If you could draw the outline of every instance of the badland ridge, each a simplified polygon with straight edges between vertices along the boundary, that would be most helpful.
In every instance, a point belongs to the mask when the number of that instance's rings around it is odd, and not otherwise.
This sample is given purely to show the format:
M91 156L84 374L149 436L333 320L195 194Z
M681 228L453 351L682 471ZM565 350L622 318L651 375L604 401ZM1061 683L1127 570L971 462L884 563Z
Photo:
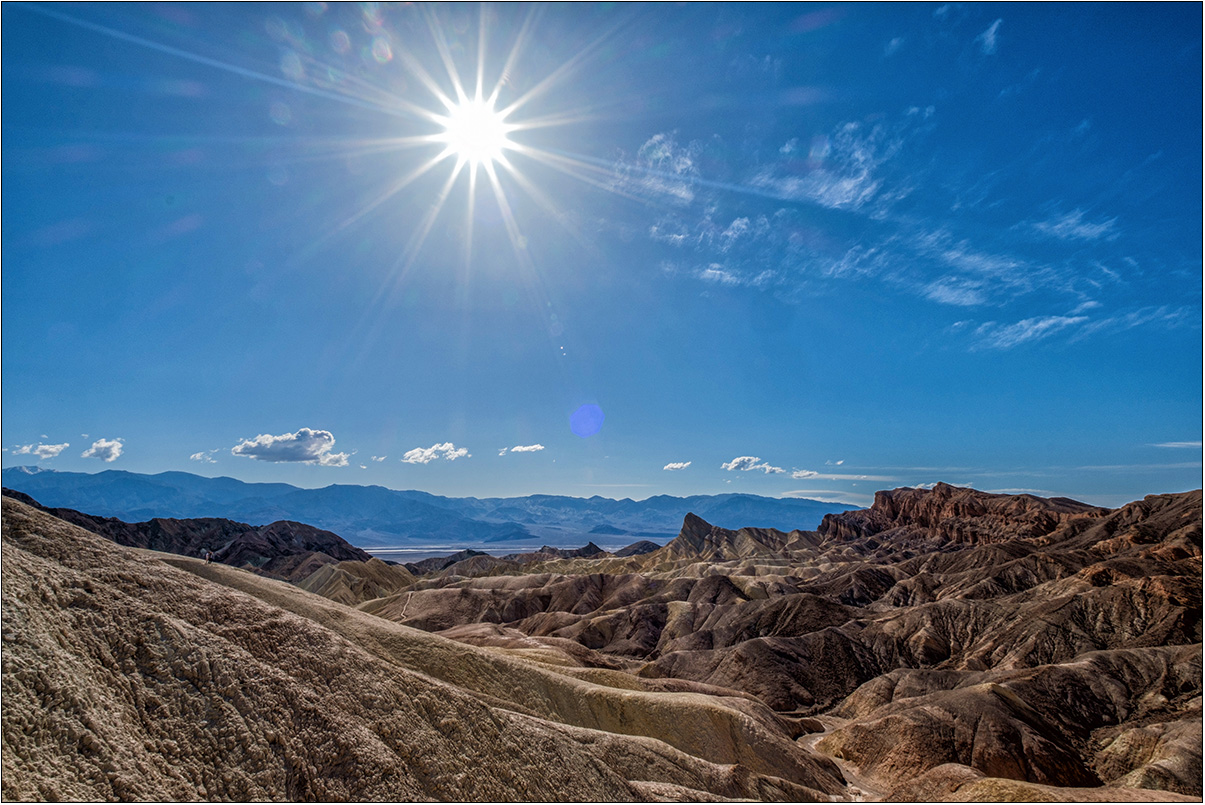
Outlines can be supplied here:
M677 537L658 549L630 553L552 548L504 557L470 553L422 568L335 557L276 577L250 560L225 564L134 548L13 498L4 499L3 786L5 799L629 799L1152 800L1201 799L1201 491L1152 496L1114 510L1026 495L997 495L941 484L880 492L870 509L830 513L814 531L719 527L688 513Z

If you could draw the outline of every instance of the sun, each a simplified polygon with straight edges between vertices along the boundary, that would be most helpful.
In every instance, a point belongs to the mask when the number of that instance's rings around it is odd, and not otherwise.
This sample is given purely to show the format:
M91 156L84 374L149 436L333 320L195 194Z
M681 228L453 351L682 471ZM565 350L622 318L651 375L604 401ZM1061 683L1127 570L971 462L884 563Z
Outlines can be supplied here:
M433 138L446 147L442 156L454 156L459 163L467 163L471 168L484 167L488 169L495 163L505 160L505 152L516 148L516 144L510 139L510 133L519 127L506 123L506 111L497 111L492 99L482 99L479 95L474 98L462 97L459 102L451 105L446 116L439 116L437 121L444 129Z

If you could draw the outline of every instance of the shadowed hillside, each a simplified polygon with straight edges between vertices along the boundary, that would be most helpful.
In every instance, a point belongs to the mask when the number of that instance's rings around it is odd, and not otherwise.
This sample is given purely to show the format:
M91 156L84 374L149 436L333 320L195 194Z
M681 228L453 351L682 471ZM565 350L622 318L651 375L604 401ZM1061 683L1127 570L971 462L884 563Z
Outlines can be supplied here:
M769 705L814 748L853 764L885 793L899 779L925 778L927 788L900 789L899 796L943 790L932 774L952 763L985 779L998 777L1040 786L1139 786L1197 797L1201 791L1201 492L1155 495L1113 511L1068 500L988 494L941 484L931 490L903 489L879 493L871 509L828 516L816 532L718 528L690 514L675 541L641 556L543 560L508 570L491 568L474 578L458 565L421 579L405 591L360 605L362 610L479 645L558 652L564 661L622 669L643 679L682 680L743 692ZM990 790L953 772L957 790Z
M1200 800L1201 789L1201 492L1153 496L1112 511L1061 499L995 495L941 485L879 493L871 509L826 517L818 531L727 530L688 514L678 538L655 550L618 557L590 546L496 557L467 553L406 568L373 560L324 563L291 585L197 559L124 549L15 501L4 501L4 792L7 798L572 799L892 799Z
M3 794L5 799L574 800L741 797L814 801L841 790L841 776L831 761L802 751L781 731L773 715L758 702L681 687L672 692L631 680L579 680L549 666L458 643L365 615L278 581L199 560L121 547L23 504L4 500Z

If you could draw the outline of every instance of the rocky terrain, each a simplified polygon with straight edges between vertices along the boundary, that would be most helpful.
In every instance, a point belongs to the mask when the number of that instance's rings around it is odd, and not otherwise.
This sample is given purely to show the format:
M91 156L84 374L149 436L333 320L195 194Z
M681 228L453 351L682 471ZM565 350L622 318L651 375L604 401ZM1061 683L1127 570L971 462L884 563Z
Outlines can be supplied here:
M871 509L827 515L816 531L728 530L687 514L678 537L663 547L616 556L591 545L576 551L552 548L500 558L469 552L417 568L352 558L293 573L294 585L236 568L118 546L19 501L4 501L3 792L6 799L86 798L383 799L781 799L1199 801L1201 797L1201 492L1153 496L1112 511L1064 499L999 495L942 485L878 493Z
M325 564L349 560L365 563L372 558L368 553L351 545L334 533L296 522L278 521L262 526L254 526L221 518L154 518L146 522L130 523L114 518L96 516L65 508L47 508L24 493L3 489L4 495L20 501L125 546L198 557L211 551L213 561L257 571L269 576L291 580L303 579Z
M121 546L7 497L3 504L3 711L0 792L5 800L420 800L617 800L746 798L821 801L844 790L841 775L832 760L802 751L778 726L776 716L757 700L688 683L669 686L616 673L579 677L557 665L470 646L371 616L280 581L201 560Z

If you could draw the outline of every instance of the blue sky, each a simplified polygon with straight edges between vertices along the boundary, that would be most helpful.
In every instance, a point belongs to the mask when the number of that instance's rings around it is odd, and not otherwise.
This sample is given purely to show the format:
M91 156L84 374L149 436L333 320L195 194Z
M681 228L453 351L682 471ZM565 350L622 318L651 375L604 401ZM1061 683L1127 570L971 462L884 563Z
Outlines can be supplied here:
M500 6L3 4L3 462L77 471L188 471L312 487L352 482L476 497L541 493L622 497L740 492L868 503L874 490L944 481L989 490L1069 496L1104 505L1201 486L1202 394L1201 6L1194 4ZM470 153L449 133L460 86L473 101L478 81L506 128L499 161Z

